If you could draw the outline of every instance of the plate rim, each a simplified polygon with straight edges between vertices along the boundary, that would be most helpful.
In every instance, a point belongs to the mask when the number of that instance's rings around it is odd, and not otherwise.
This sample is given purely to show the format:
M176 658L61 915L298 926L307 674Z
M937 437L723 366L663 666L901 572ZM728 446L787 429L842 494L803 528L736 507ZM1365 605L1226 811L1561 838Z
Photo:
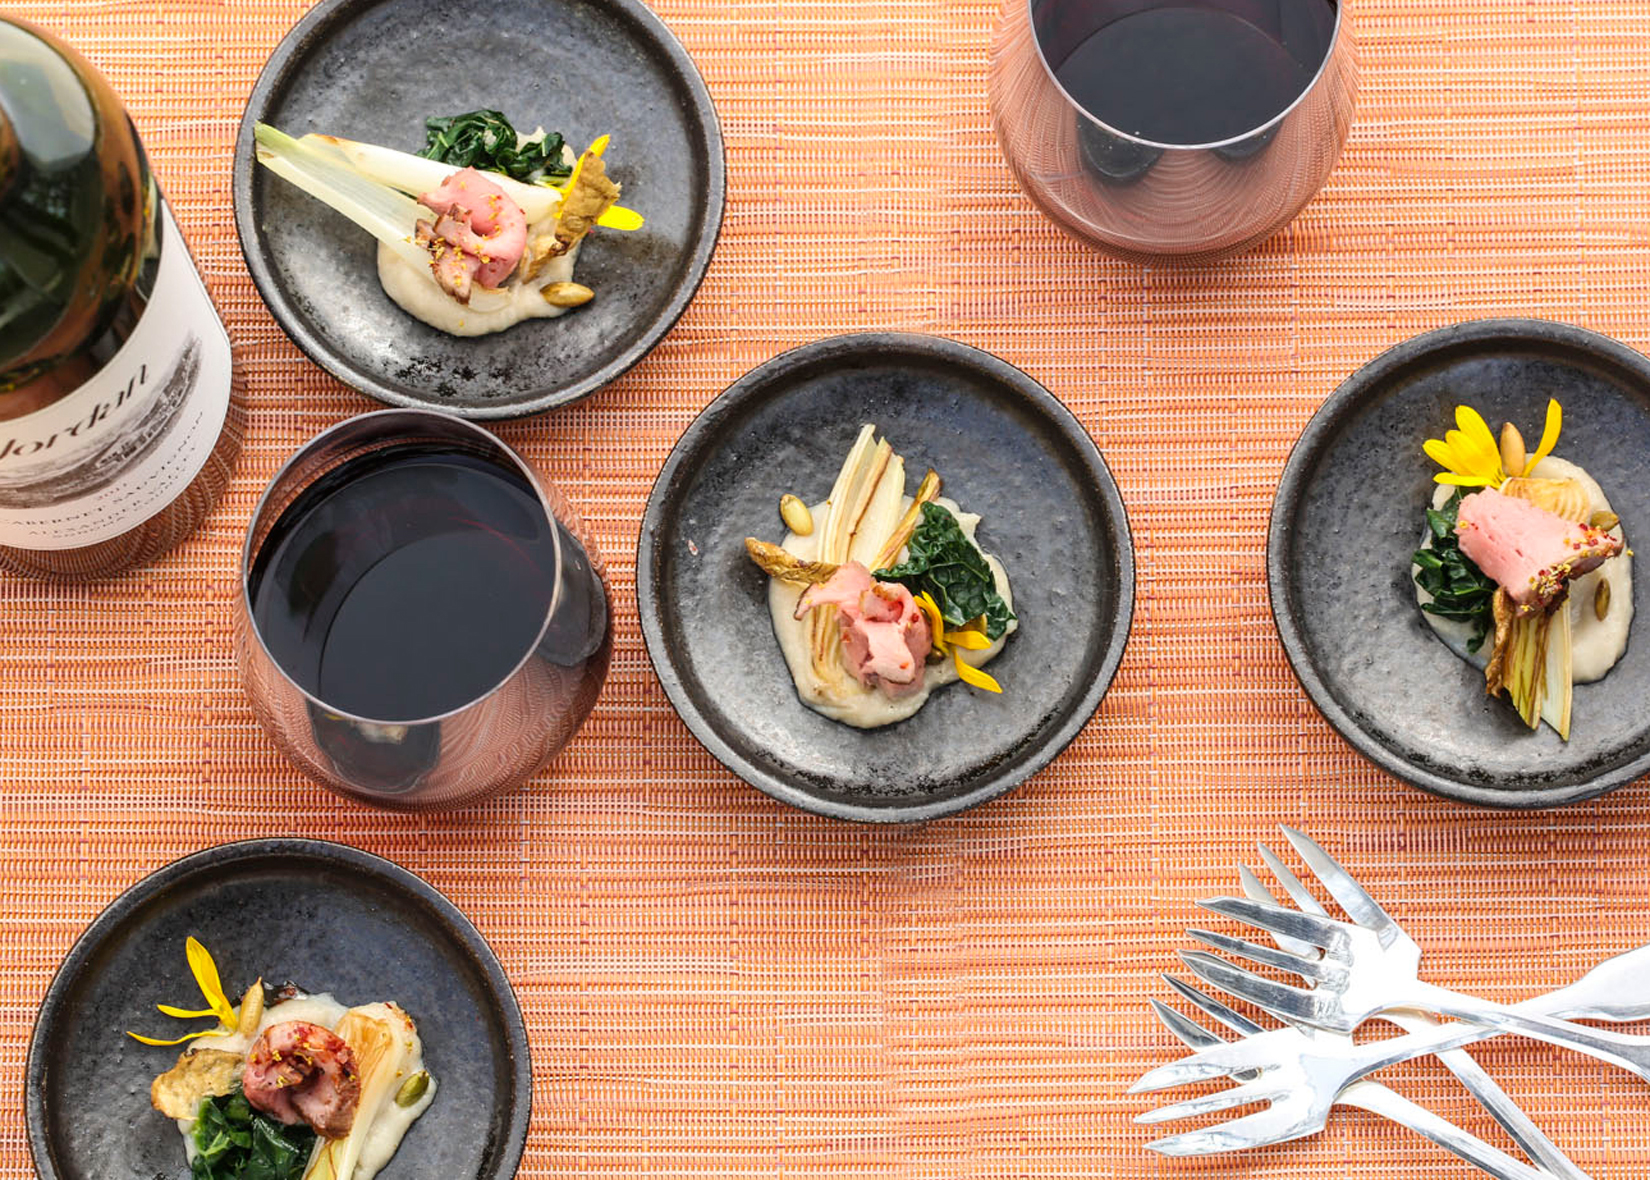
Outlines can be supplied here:
M1303 611L1289 577L1297 512L1309 470L1352 413L1375 391L1406 370L1439 354L1498 341L1546 344L1597 357L1639 378L1650 399L1650 357L1603 333L1564 321L1512 316L1470 320L1429 330L1392 345L1348 375L1316 410L1293 445L1278 482L1269 519L1266 551L1267 585L1270 610L1290 668L1311 705L1363 758L1401 781L1439 797L1501 810L1530 811L1588 801L1625 786L1650 772L1650 750L1625 763L1568 786L1525 788L1486 786L1463 775L1452 777L1406 760L1364 728L1342 705L1313 665L1299 617Z
M231 176L231 203L239 248L260 299L284 335L314 364L348 387L383 404L394 407L432 409L475 421L504 421L531 417L586 399L612 383L649 356L679 322L701 288L724 227L727 198L726 145L714 100L694 59L664 20L641 0L600 0L599 6L611 9L650 35L680 73L699 113L703 137L698 144L706 161L707 200L698 224L698 238L678 285L648 331L598 371L570 384L506 406L455 406L434 398L409 397L382 383L375 375L355 368L334 353L323 334L310 332L281 290L267 258L258 248L252 209L254 127L274 92L284 87L291 69L314 36L356 10L376 7L397 0L320 0L287 31L261 68L243 108L234 142Z
M60 962L39 1002L30 1034L24 1069L24 1117L31 1162L40 1180L65 1180L55 1161L47 1127L45 1091L52 1063L44 1059L43 1044L53 1032L65 997L98 947L155 896L196 875L244 861L294 855L340 864L405 890L453 926L503 1004L500 1016L511 1053L515 1094L496 1177L513 1176L520 1165L531 1120L533 1089L531 1048L519 1000L493 948L466 915L436 887L388 858L342 843L301 837L250 838L209 846L169 862L128 885L89 922Z
M1097 443L1071 409L1031 375L989 351L944 336L914 332L868 331L827 336L785 350L752 367L726 387L688 423L673 445L650 490L639 532L635 570L637 609L648 659L674 711L704 748L739 779L779 801L819 816L868 824L903 824L923 822L967 811L1011 791L1052 763L1092 722L1119 669L1130 641L1137 589L1133 536L1122 494ZM943 799L875 806L845 802L803 789L751 763L723 741L687 693L684 679L663 639L656 565L662 558L657 543L672 485L680 478L692 438L705 434L790 373L828 358L845 358L870 347L886 350L889 346L943 365L961 366L1013 389L1045 416L1087 462L1103 514L1114 535L1118 573L1117 606L1107 630L1105 652L1093 678L1065 720L1028 759L1010 771L992 776L973 791Z

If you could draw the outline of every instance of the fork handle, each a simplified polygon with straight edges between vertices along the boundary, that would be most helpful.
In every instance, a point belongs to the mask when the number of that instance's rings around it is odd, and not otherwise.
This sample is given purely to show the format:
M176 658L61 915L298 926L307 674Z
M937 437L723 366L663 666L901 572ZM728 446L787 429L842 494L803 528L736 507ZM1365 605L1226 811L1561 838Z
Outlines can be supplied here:
M1406 1008L1422 1008L1500 1032L1513 1033L1556 1045L1610 1062L1650 1083L1650 1038L1598 1030L1555 1019L1552 1012L1565 1002L1561 995L1539 997L1516 1006L1500 1005L1464 994L1424 985L1413 1001L1399 1005ZM1465 1040L1446 1034L1450 1026L1441 1026L1438 1049L1458 1048L1480 1038L1462 1029ZM1434 1034L1424 1033L1418 1035L1426 1039Z
M1341 1093L1339 1102L1364 1109L1407 1127L1499 1180L1552 1180L1552 1174L1531 1166L1507 1154L1449 1122L1426 1108L1379 1084L1360 1081ZM1572 1175L1587 1180L1585 1174L1575 1171Z
M1486 1071L1463 1048L1440 1052L1437 1059L1450 1070L1508 1133L1524 1153L1559 1180L1588 1180L1587 1176L1560 1150ZM1395 1012L1386 1014L1386 1019L1408 1032L1417 1032L1436 1027L1436 1022L1430 1017L1414 1013ZM1440 1143L1451 1150L1456 1150L1450 1144Z

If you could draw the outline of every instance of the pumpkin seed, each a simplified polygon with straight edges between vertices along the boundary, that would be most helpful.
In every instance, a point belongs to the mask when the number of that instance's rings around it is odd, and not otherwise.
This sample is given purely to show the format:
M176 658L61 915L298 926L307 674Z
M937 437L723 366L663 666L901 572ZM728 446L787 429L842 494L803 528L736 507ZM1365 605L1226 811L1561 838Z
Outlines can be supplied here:
M428 1089L430 1077L427 1071L421 1071L406 1079L395 1094L395 1103L404 1109L413 1106L424 1096Z
M1592 514L1588 523L1593 527L1608 532L1616 528L1619 523L1619 515L1607 510L1601 510Z
M780 511L783 521L792 532L798 536L808 536L814 531L814 524L810 509L800 498L792 494L785 494L780 500Z
M1507 422L1503 425L1500 437L1499 448L1503 471L1509 476L1521 476L1527 460L1527 451L1523 438L1514 424Z
M542 297L553 306L566 308L577 307L589 302L594 296L593 290L581 284L569 282L555 282L546 285L541 291Z

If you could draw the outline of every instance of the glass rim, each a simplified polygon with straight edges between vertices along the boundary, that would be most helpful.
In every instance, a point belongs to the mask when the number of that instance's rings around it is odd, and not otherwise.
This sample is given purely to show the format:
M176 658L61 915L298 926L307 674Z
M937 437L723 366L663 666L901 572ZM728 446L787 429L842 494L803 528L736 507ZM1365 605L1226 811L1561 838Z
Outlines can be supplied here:
M383 409L355 415L326 428L295 449L270 478L249 517L243 542L239 573L238 603L249 631L262 653L282 679L306 700L333 717L349 722L383 727L427 725L460 715L495 695L522 671L544 640L561 602L565 569L561 524L553 509L537 471L515 449L476 423L432 409L408 407ZM555 559L555 582L543 622L534 638L511 668L491 687L450 710L417 718L392 720L358 715L330 704L298 683L268 646L252 607L250 581L255 531L277 488L298 462L328 442L371 421L406 417L416 422L432 423L466 434L508 457L529 483L549 524ZM292 506L289 500L282 513Z
M1039 61L1049 81L1079 115L1108 134L1134 144L1164 151L1188 151L1211 150L1234 145L1261 135L1277 127L1318 88L1338 51L1344 29L1349 0L1336 0L1336 17L1328 48L1311 79L1288 105L1266 122L1224 139L1199 143L1172 143L1157 141L1128 133L1114 127L1091 112L1067 91L1048 62L1032 8L1036 0L1025 0L1029 32Z

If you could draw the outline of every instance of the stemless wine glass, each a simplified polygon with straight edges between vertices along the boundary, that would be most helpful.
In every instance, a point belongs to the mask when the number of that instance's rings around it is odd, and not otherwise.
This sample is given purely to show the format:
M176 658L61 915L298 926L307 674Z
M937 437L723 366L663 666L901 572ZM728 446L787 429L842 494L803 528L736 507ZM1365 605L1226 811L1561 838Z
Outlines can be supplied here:
M1358 68L1346 0L1005 0L990 63L989 85L994 128L1008 163L1023 189L1049 218L1074 237L1130 260L1201 262L1243 251L1285 227L1325 183L1347 139L1356 99ZM1186 73L1170 79L1152 71L1176 52Z
M526 780L566 743L587 717L605 680L610 658L609 595L602 561L576 512L521 456L476 425L434 411L393 409L366 414L339 424L310 441L277 473L252 515L241 559L235 644L242 677L254 712L286 757L316 780L346 796L399 811L463 807ZM257 564L264 546L291 527L282 514L342 465L374 455L387 466L410 447L476 458L506 474L518 489L523 478L543 519L533 523L540 555L532 575L548 569L542 624L533 640L502 654L515 662L491 687L440 714L413 718L365 716L327 700L302 684L273 648L256 611L255 576L273 576ZM381 547L363 546L343 530L307 545L301 601L314 612L297 620L306 633L326 636L370 563L387 561ZM415 513L410 523L365 520L363 530L421 528ZM497 535L487 522L462 519L453 528L475 525ZM319 486L323 494L344 475Z

